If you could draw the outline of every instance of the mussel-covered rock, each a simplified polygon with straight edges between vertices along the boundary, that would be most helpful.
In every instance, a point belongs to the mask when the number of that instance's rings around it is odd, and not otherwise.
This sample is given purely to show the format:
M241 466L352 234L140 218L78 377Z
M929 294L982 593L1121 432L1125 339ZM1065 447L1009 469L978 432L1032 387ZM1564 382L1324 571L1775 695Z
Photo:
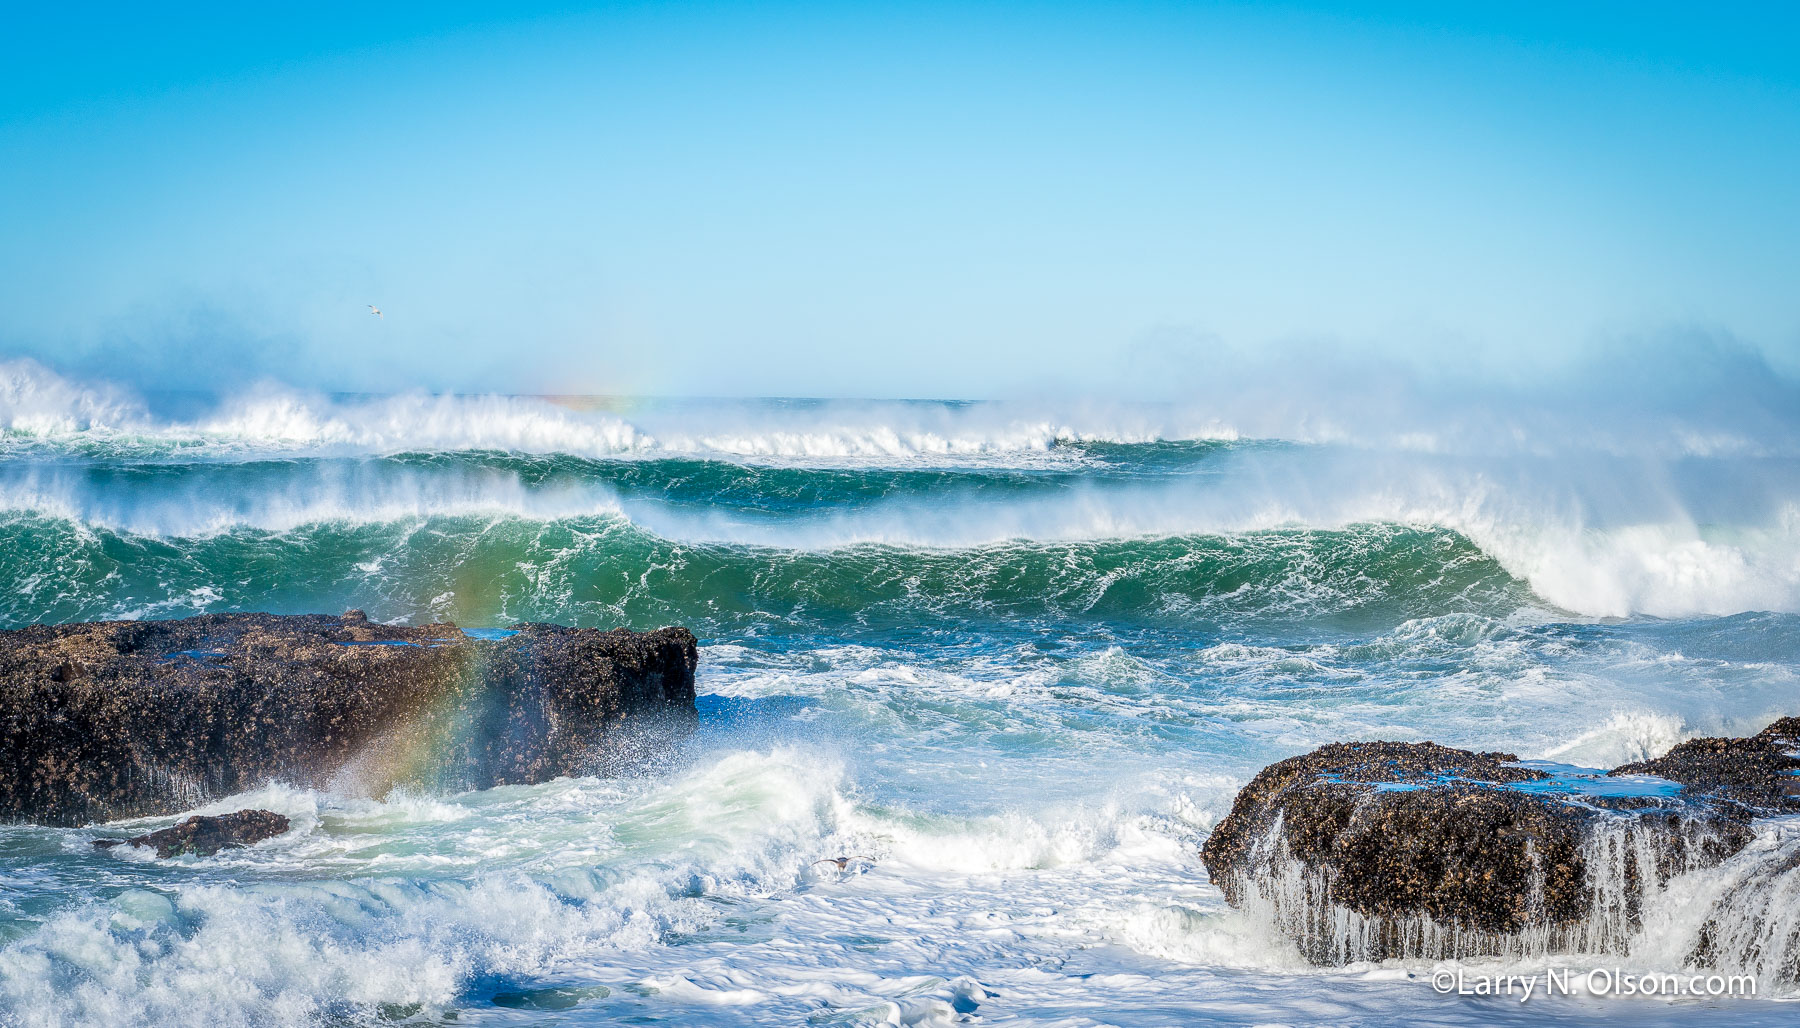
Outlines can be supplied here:
M276 780L298 786L378 793L397 783L462 789L544 781L558 776L642 767L698 719L693 697L697 640L683 628L638 633L528 624L472 636L447 623L412 627L377 624L355 611L342 615L219 614L179 620L45 625L0 633L0 818L71 824L177 812Z
M1793 741L1800 722L1790 718L1749 739L1694 739L1659 759L1604 772L1518 761L1512 754L1471 752L1427 743L1338 743L1265 767L1239 794L1229 815L1215 827L1201 854L1210 874L1232 905L1256 911L1319 964L1404 957L1434 959L1529 951L1621 952L1638 929L1644 899L1677 876L1720 865L1744 850L1758 834L1757 818L1800 810L1793 773L1800 768Z

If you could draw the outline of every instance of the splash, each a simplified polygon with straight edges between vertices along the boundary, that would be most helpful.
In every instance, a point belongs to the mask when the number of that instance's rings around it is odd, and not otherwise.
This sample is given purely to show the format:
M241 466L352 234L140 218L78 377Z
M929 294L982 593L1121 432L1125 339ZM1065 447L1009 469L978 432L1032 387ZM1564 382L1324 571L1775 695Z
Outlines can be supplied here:
M1313 962L1338 966L1394 959L1415 964L1449 961L1486 961L1512 965L1597 965L1609 960L1652 971L1694 970L1751 974L1762 984L1760 995L1800 994L1800 855L1793 817L1765 822L1760 839L1724 863L1704 858L1708 833L1691 822L1673 822L1668 835L1627 818L1605 819L1584 837L1579 851L1589 905L1579 918L1565 923L1544 918L1543 867L1524 903L1535 923L1513 933L1484 931L1418 914L1403 917L1367 915L1335 902L1331 872L1312 869L1287 854L1279 818L1260 845L1267 855L1260 870L1239 880L1243 914L1275 937L1296 938Z

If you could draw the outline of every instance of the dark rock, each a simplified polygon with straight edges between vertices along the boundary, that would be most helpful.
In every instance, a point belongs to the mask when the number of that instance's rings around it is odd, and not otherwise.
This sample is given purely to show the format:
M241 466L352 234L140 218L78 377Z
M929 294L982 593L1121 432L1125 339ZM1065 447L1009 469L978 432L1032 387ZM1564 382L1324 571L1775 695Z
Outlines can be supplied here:
M153 848L158 857L164 859L182 855L212 856L222 849L240 848L286 833L290 827L289 818L267 810L243 810L220 816L196 815L168 828L123 840L96 840L93 845L102 849L125 845Z
M1240 792L1229 815L1214 828L1201 853L1209 874L1233 906L1253 908L1296 942L1308 958L1323 965L1401 957L1439 959L1534 950L1614 951L1637 929L1643 896L1676 875L1719 865L1755 838L1754 816L1791 809L1783 769L1800 764L1783 754L1793 733L1791 718L1752 740L1695 740L1664 758L1604 774L1556 774L1517 764L1510 754L1469 752L1427 743L1372 742L1331 745L1266 767Z
M1679 744L1661 758L1622 766L1610 774L1651 774L1681 783L1691 795L1738 804L1756 814L1800 813L1800 716L1780 719L1755 736L1747 738L1699 738Z
M34 627L0 633L0 818L66 824L173 813L273 781L378 794L400 782L447 790L540 782L562 775L620 771L643 766L698 719L694 702L695 638L680 627L644 633L521 623L509 638L474 639L449 624L406 627L375 624L355 610L340 617L224 614L161 622L110 622Z

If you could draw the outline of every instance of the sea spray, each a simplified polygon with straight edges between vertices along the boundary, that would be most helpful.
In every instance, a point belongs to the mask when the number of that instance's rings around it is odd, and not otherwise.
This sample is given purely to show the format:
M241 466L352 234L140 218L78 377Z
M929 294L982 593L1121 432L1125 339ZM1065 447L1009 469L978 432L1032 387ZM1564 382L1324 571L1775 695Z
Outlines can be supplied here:
M1243 916L1276 938L1294 939L1310 960L1328 967L1395 959L1404 962L1467 961L1486 957L1513 964L1609 958L1632 959L1632 966L1751 973L1773 988L1795 984L1794 943L1799 927L1792 859L1769 859L1767 842L1725 862L1709 856L1716 841L1707 827L1680 820L1652 830L1633 818L1606 818L1585 835L1578 852L1587 903L1572 919L1552 916L1545 906L1543 854L1526 842L1531 869L1523 897L1525 927L1497 932L1428 914L1384 915L1360 912L1338 900L1340 869L1311 866L1289 852L1283 819L1277 818L1250 858L1255 871L1241 874L1235 885ZM1665 959L1662 965L1645 961L1651 954ZM1727 880L1736 887L1729 893L1719 885Z
M1794 879L1734 861L1672 877L1590 955L1544 946L1469 964L1531 971L1541 959L1602 960L1656 972L1691 962L1757 973L1764 998L1711 1005L1623 999L1476 1005L1432 994L1419 963L1318 970L1266 922L1228 908L1198 853L1250 776L1275 761L1341 739L1425 741L1596 765L1654 756L1692 735L1743 734L1790 710L1800 683L1792 413L1762 399L1609 425L1581 405L1469 405L1463 424L1386 425L1296 384L1267 413L1192 405L550 401L526 397L344 397L274 386L180 404L11 364L0 377L0 556L3 624L228 611L367 611L377 620L499 628L524 618L600 627L687 624L701 637L698 730L664 779L583 777L469 793L268 786L220 804L280 810L296 829L253 850L160 865L94 853L94 830L0 826L0 1023L372 1023L391 1017L499 1024L548 1011L576 1025L637 1019L685 1024L1038 1021L1100 1016L1119 1025L1291 1021L1295 1010L1341 1023L1786 1023ZM841 873L822 859L872 855Z

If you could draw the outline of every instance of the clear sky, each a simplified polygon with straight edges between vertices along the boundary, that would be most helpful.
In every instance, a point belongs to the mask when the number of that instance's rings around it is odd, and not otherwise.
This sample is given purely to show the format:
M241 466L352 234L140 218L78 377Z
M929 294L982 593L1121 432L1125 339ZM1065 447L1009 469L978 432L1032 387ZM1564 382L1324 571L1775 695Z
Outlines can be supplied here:
M1586 345L1696 334L1743 341L1790 370L1800 358L1800 4L1713 4L666 4L562 5L348 4L266 5L11 6L0 42L0 350L154 385L224 383L262 375L343 389L433 388L589 392L986 396L1155 375L1158 360L1205 363L1211 353L1325 344L1441 363L1534 368Z

